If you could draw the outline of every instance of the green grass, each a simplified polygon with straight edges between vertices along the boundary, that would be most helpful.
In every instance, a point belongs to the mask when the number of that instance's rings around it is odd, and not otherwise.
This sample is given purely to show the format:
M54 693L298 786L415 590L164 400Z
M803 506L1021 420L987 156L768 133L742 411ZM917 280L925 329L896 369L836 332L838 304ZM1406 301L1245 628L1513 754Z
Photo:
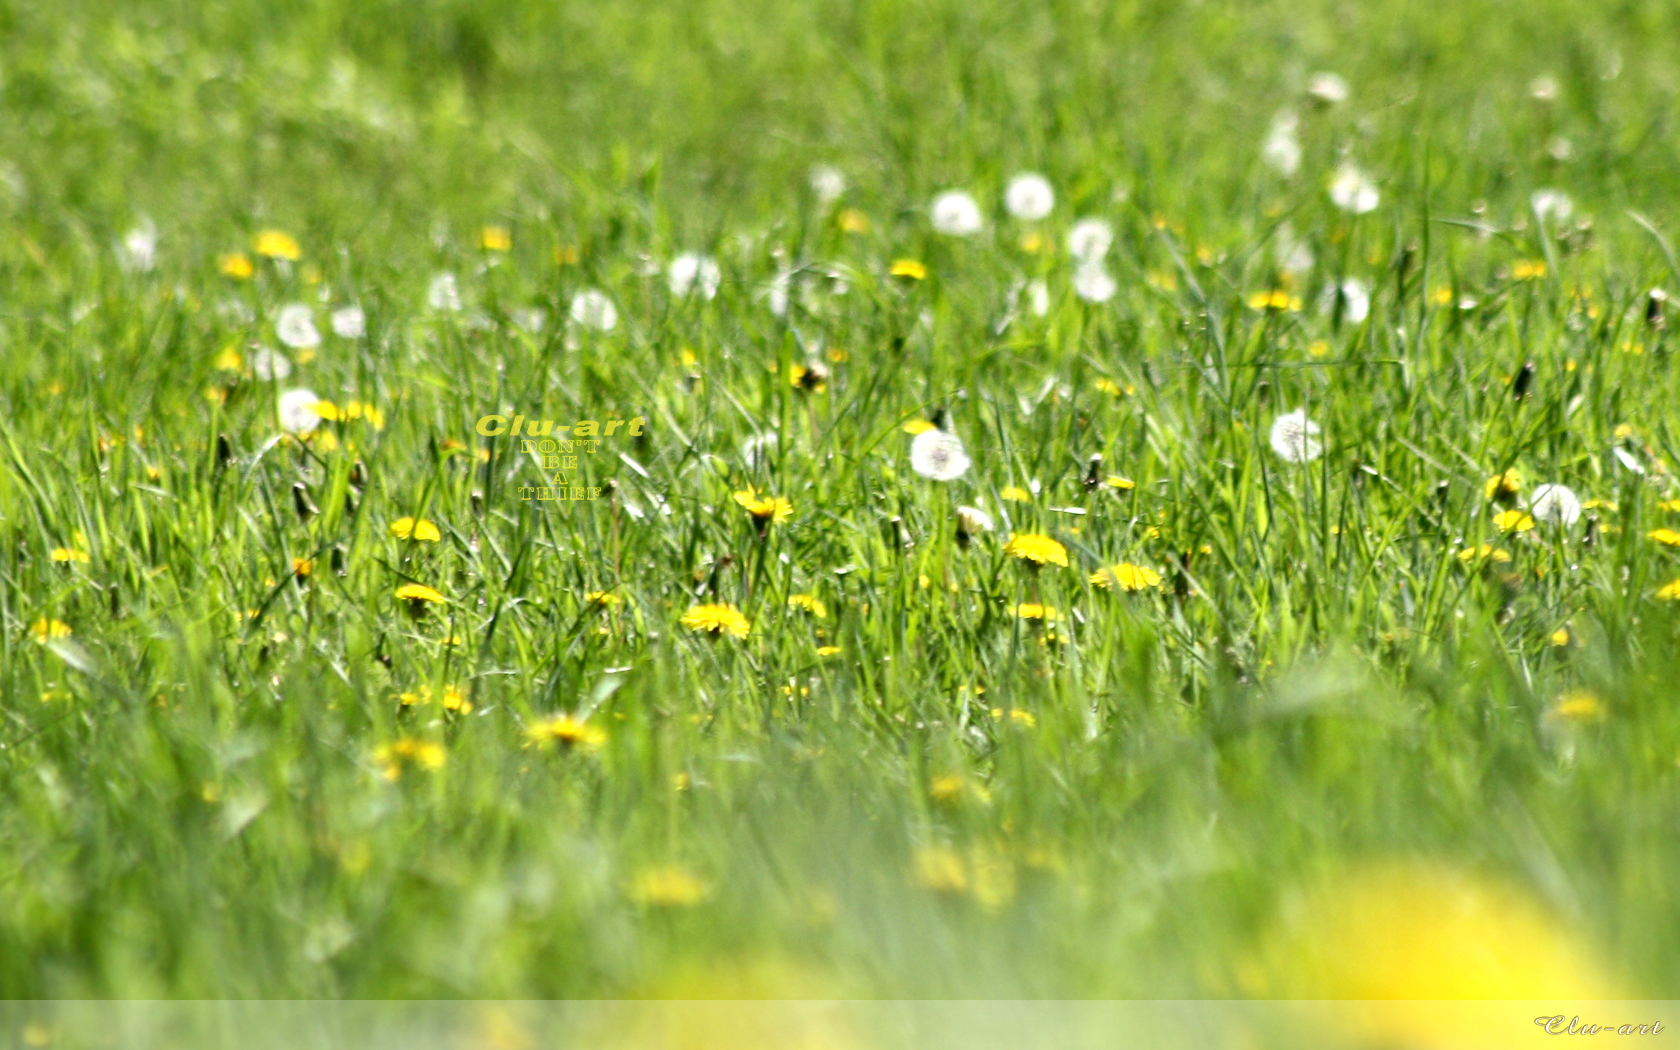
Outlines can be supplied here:
M1647 538L1680 520L1672 329L1648 322L1647 289L1680 290L1673 253L1680 14L1660 3L1498 5L894 2L109 4L87 1L0 9L0 994L8 996L606 996L639 993L1190 996L1347 991L1268 965L1293 893L1406 857L1480 880L1515 913L1530 899L1613 989L1657 996L1680 988L1678 612L1655 592L1680 574L1680 554ZM648 429L579 459L598 502L522 503L545 474L508 440L480 438L475 420L504 410L561 421L645 417ZM1483 483L1508 468L1601 502L1571 526L1500 535ZM945 485L912 472L903 424L943 409L975 465ZM1113 223L1113 301L1076 298L1065 233L1083 215ZM252 368L283 304L310 302L324 343L278 382ZM1027 251L1000 195L1017 170L1044 171L1059 193L1042 252ZM292 386L383 413L282 440L273 405ZM1323 428L1324 456L1295 466L1267 447L1273 418L1303 405ZM678 300L649 268L692 250L719 260L719 295ZM963 241L930 229L928 200L955 186L979 198L988 230ZM1333 208L1324 188L1344 154L1379 181L1382 205L1358 218ZM303 256L234 280L217 267L270 227L295 236ZM1289 180L1262 165L1259 146L1280 109L1299 112L1302 168ZM528 748L526 729L565 712L606 733L599 749ZM689 606L716 599L752 619L746 639L700 637L678 623ZM1055 535L1071 564L1034 571L1002 552L1011 531ZM440 745L444 765L387 778L378 749L405 738ZM1092 588L1089 573L1122 561L1159 570L1163 586L1133 595ZM1362 324L1319 309L1321 290L1347 276L1373 289ZM568 323L574 293L603 288L621 317L610 334ZM731 494L749 486L792 501L793 517L761 532ZM1302 90L1320 68L1350 79L1347 102L1315 109ZM158 233L154 267L124 266L117 245L146 222ZM824 207L807 186L813 164L845 172L844 199ZM998 531L960 545L956 506L992 513ZM1546 186L1573 197L1569 221L1546 221L1529 203ZM449 599L417 617L393 593L412 581ZM464 310L430 309L427 286L455 273ZM365 338L332 335L330 309L363 306ZM400 516L436 522L438 543L393 537ZM1556 705L1586 690L1606 717L1570 720ZM1283 286L1302 310L1255 310L1248 298ZM766 289L791 269L794 308L778 317ZM1051 306L1036 317L1015 290L1044 278ZM1082 483L1093 454L1131 489ZM1054 629L1012 615L1023 601L1055 606ZM1317 259L1287 285L1288 240ZM818 392L788 381L812 362L830 373ZM888 277L894 259L925 262L926 281ZM508 253L477 246L487 225L511 231ZM1520 938L1491 919L1487 938L1516 955ZM649 873L665 872L669 904L647 901ZM816 595L824 618L788 606L791 594ZM73 633L38 642L32 627L58 620ZM1486 542L1510 560L1459 559Z

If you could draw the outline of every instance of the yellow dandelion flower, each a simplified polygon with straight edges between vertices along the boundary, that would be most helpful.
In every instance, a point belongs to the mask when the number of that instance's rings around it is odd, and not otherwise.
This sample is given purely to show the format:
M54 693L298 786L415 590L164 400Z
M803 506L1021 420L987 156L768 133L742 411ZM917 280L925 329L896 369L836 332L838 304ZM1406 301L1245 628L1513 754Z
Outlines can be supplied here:
M442 594L435 589L416 583L407 583L396 589L395 594L396 599L406 600L418 606L428 603L444 603L446 600Z
M302 581L308 579L313 572L314 564L313 560L301 557L295 557L290 560L295 580Z
M1587 690L1576 690L1560 696L1548 711L1548 716L1554 720L1582 724L1586 724L1604 721L1608 713L1606 707L1597 696Z
M1483 486L1484 497L1491 500L1506 500L1513 499L1520 493L1522 481L1520 474L1514 467L1488 479Z
M419 706L429 701L429 688L423 687L418 691L408 691L399 694L398 699L401 706L406 707Z
M259 232L254 239L254 249L257 254L264 257L297 261L301 256L301 250L297 241L289 235L282 231L270 229Z
M795 365L789 369L789 385L799 390L809 392L820 392L825 390L829 375L828 370L819 364Z
M1026 561L1035 566L1051 564L1066 568L1069 564L1067 550L1060 542L1041 534L1019 533L1012 534L1004 548L1004 553L1008 556Z
M1020 239L1019 243L1022 250L1029 254L1039 254L1053 251L1054 247L1053 242L1043 234L1035 231L1024 234Z
M789 596L787 602L788 606L800 609L817 618L827 618L827 609L823 602L813 595L800 593Z
M641 904L658 907L690 907L700 903L709 895L709 889L704 881L687 869L676 865L664 865L644 869L637 874L630 884L627 893L631 900Z
M1124 392L1121 386L1113 380L1106 378L1098 378L1093 382L1094 387L1099 391L1114 397L1122 397Z
M1665 527L1654 530L1647 534L1649 538L1664 546L1673 547L1680 547L1680 532Z
M1091 574L1089 581L1091 585L1105 590L1117 587L1125 592L1136 592L1160 586L1162 577L1158 572L1149 568L1128 563L1122 563L1103 568Z
M955 895L965 894L970 890L971 884L967 868L960 854L948 847L923 847L916 851L913 858L913 872L916 883L934 892Z
M1512 279L1518 281L1527 281L1539 279L1545 277L1549 271L1545 260L1535 259L1533 260L1520 260L1513 264L1511 272Z
M1015 486L1007 486L1000 491L999 495L1001 499L1016 502L1030 502L1032 498L1031 494L1025 489Z
M409 539L420 542L438 542L441 538L441 533L438 527L428 520L405 516L394 521L389 528L390 534L396 538Z
M564 750L578 749L588 751L596 750L605 744L607 737L605 731L567 714L560 714L535 723L525 730L527 745L545 748L557 746Z
M34 623L29 632L35 641L43 644L51 639L64 638L72 634L72 629L65 622L55 619L41 618Z
M1303 308L1303 301L1298 297L1290 295L1286 290L1278 289L1270 291L1255 293L1248 298L1247 305L1252 309L1265 311L1286 312L1300 312Z
M937 803L948 805L971 801L984 805L990 803L991 797L990 792L981 784L962 774L940 774L930 780L928 790L930 799Z
M842 651L840 647L832 645L818 646L816 652L816 656L824 658L840 654Z
M89 563L91 554L81 549L61 547L53 549L50 553L50 559L56 563L69 563L74 562Z
M217 354L212 366L221 371L237 372L243 368L243 357L236 348L228 347Z
M1616 500L1596 499L1589 499L1582 502L1583 509L1602 509L1614 513L1619 511L1619 504ZM1670 501L1673 506L1659 504L1660 509L1673 510L1680 510L1680 501Z
M464 715L469 714L474 710L474 706L459 686L453 684L446 687L440 701L441 705L445 710L454 712Z
M433 773L442 768L446 760L446 754L442 745L435 742L411 737L404 737L375 749L373 758L381 767L383 777L389 781L397 781L409 768Z
M485 251L506 252L511 249L511 233L506 227L492 225L483 227L479 232L478 241L479 247Z
M859 234L867 234L871 227L868 217L862 212L856 209L847 208L839 212L836 218L839 229L846 233Z
M1507 563L1511 561L1511 555L1504 550L1485 543L1478 546L1469 547L1457 552L1456 557L1462 562L1469 562L1480 559L1501 563Z
M750 621L735 606L725 603L697 605L684 613L680 620L681 625L693 631L718 636L726 634L738 639L747 638L751 628Z
M598 607L605 607L621 603L622 599L617 595L608 591L590 591L583 596L586 604Z
M1534 517L1524 511L1512 509L1495 514L1492 520L1496 529L1502 533L1523 532L1531 530L1535 527Z
M1116 475L1109 475L1104 480L1104 484L1117 490L1130 490L1135 488L1135 482L1130 479Z
M1549 640L1551 645L1555 647L1563 647L1568 645L1571 641L1571 637L1567 628L1559 628L1551 634Z
M243 253L230 253L221 255L218 259L218 270L224 275L237 280L243 280L251 278L254 273L254 267L250 257Z
M1051 606L1035 603L1023 603L1016 606L1015 611L1016 616L1021 619L1052 621L1057 618L1057 610Z
M891 276L918 281L924 280L928 273L926 266L919 261L908 259L898 259L892 263L890 270Z
M1037 724L1037 718L1030 712L1017 708L1012 708L1007 711L1001 708L995 707L990 710L991 717L995 720L1002 721L1007 717L1008 721L1023 728L1034 728Z
M1680 579L1676 579L1658 589L1655 593L1655 597L1662 600L1680 600Z
M935 429L935 424L928 420L921 418L915 418L904 423L901 428L904 433L911 435L917 435Z
M754 488L733 492L733 500L745 509L760 524L781 524L790 519L793 513L793 507L790 501L784 497L775 497L761 496Z

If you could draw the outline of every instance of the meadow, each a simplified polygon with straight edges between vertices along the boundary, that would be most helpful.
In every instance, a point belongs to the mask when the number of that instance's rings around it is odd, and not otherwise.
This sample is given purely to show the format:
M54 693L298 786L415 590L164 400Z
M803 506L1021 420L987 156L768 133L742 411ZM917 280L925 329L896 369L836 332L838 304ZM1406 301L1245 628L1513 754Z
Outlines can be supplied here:
M1680 990L1680 601L1680 388L1671 359L1680 312L1680 8L1641 0L1593 4L871 0L163 2L0 3L0 995L7 997L1660 997ZM572 428L515 436L514 417Z

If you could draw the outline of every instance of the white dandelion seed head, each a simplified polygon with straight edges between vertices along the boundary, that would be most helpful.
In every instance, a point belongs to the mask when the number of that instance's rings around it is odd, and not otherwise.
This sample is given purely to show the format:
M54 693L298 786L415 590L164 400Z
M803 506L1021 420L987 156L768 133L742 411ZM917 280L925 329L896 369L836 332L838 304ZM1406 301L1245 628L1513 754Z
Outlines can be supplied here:
M721 268L714 259L700 254L688 253L676 257L670 264L668 272L669 287L673 296L684 299L696 289L703 300L711 300L717 295L722 279Z
M748 438L742 445L742 457L749 469L758 469L767 465L770 457L779 444L778 434L772 430Z
M1290 463L1305 463L1316 459L1323 453L1323 445L1318 436L1322 430L1318 424L1310 419L1303 408L1278 416L1271 427L1269 439L1271 448L1281 458Z
M1042 278L1036 278L1025 285L1023 291L1029 311L1036 317L1043 317L1048 314L1050 306L1049 290L1047 281Z
M1369 316L1371 305L1371 288L1363 281L1357 278L1347 278L1339 284L1332 284L1326 287L1319 300L1320 312L1328 314L1333 313L1340 302L1342 320L1353 325L1362 324Z
M1321 104L1332 106L1345 101L1350 96L1350 87L1346 79L1336 73L1326 71L1315 74L1310 78L1307 89L1308 95Z
M120 244L118 253L120 262L124 268L132 272L143 273L153 271L156 262L157 232L155 225L149 220L144 220L126 234Z
M321 399L311 390L304 388L295 388L284 392L278 397L277 410L279 424L284 431L297 434L306 434L314 431L322 420L316 408Z
M829 165L817 165L810 170L809 185L820 204L828 205L839 199L846 192L847 184L845 176L839 169Z
M949 190L934 197L930 210L932 225L937 232L950 236L967 237L980 233L984 227L984 220L979 205L971 195L962 190Z
M1546 102L1555 101L1559 93L1559 85L1555 78L1549 75L1542 75L1534 79L1529 86L1530 96L1537 101Z
M366 333L366 318L362 307L351 305L333 311L329 318L331 328L335 335L344 339L361 339Z
M993 531L996 527L993 518L981 509L976 507L964 505L957 508L956 515L960 531L969 534L976 534Z
M1050 182L1043 175L1028 172L1016 175L1008 185L1005 196L1006 208L1013 217L1026 221L1037 221L1045 218L1054 210L1055 194Z
M282 307L277 316L275 324L276 336L282 344L295 349L307 349L319 346L322 338L314 323L312 309L305 304L293 303Z
M1085 218L1076 222L1070 230L1068 237L1068 250L1076 263L1099 262L1106 256L1113 242L1114 236L1113 228L1107 221L1097 218Z
M970 467L970 460L961 440L948 431L936 428L917 434L912 442L910 452L911 467L918 475L942 482L951 481L963 475Z
M1547 153L1552 159L1561 163L1569 161L1573 155L1573 147L1571 142L1567 137L1559 135L1549 140L1546 149Z
M1118 286L1099 259L1081 264L1076 271L1073 282L1075 292L1083 300L1094 303L1103 303L1109 301L1117 292Z
M1298 170L1302 157L1303 151L1297 137L1298 117L1291 111L1283 111L1275 117L1261 148L1262 161L1286 178L1292 177Z
M285 356L266 346L258 346L251 355L249 363L254 376L260 381L273 381L287 378L292 373L293 367L291 361Z
M1360 215L1374 211L1380 202L1380 193L1375 183L1359 169L1350 164L1344 164L1338 169L1329 186L1329 196L1336 207L1351 214Z
M1578 520L1582 511L1582 502L1572 490L1560 484L1547 483L1536 486L1530 496L1529 511L1536 521L1560 524L1567 526Z
M571 302L569 315L574 324L601 332L610 332L616 328L618 321L618 311L610 298L602 291L595 289L585 289L574 296Z
M427 296L427 304L432 310L453 312L461 310L462 306L457 279L453 273L440 273L434 277L428 285Z
M1569 195L1559 190L1547 188L1535 191L1531 196L1530 202L1533 210L1541 222L1567 223L1573 212L1573 202Z
M540 308L521 308L511 312L510 319L516 327L530 334L538 334L545 329L547 321L547 312Z
M782 270L770 281L766 288L767 303L772 314L781 317L787 315L792 284L792 272L787 270Z

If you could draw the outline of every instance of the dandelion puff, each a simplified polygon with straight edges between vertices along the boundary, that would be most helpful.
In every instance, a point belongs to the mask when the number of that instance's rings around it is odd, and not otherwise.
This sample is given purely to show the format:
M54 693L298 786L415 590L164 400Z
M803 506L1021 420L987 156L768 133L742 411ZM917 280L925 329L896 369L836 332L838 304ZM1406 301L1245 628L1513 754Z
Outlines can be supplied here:
M346 339L360 339L366 334L366 320L364 311L359 306L351 305L335 311L330 315L330 326L336 336Z
M1026 221L1038 221L1047 217L1054 208L1055 196L1053 188L1045 177L1036 173L1023 173L1016 176L1008 185L1005 196L1006 208L1013 217Z
M1573 202L1569 195L1557 189L1541 189L1532 194L1530 200L1532 209L1541 222L1552 222L1560 224L1568 221L1573 212Z
M1270 446L1279 457L1290 463L1305 463L1316 459L1322 454L1323 446L1318 437L1321 431L1320 425L1308 418L1303 408L1279 416L1272 425L1269 438Z
M1350 324L1357 325L1363 323L1369 316L1371 304L1371 294L1368 284L1356 278L1348 278L1340 283L1327 286L1319 302L1320 312L1332 313L1340 300L1343 320Z
M910 458L912 468L918 475L942 482L951 481L963 475L968 469L971 462L960 439L948 431L936 428L916 435L911 444Z
M1082 264L1101 261L1109 251L1114 238L1113 228L1107 221L1097 218L1084 218L1075 223L1069 232L1068 241L1069 252L1075 261Z
M1298 117L1292 111L1284 111L1275 117L1261 148L1262 161L1286 178L1292 177L1298 170L1303 152L1297 137Z
M610 332L616 328L618 321L618 312L612 301L601 291L594 289L586 289L576 294L572 300L570 308L570 317L574 324L602 332Z
M1083 300L1094 303L1103 303L1109 301L1117 293L1118 287L1117 283L1108 273L1100 260L1081 264L1075 274L1073 284L1076 294Z
M273 381L287 378L293 370L292 362L285 356L266 346L260 346L255 349L250 358L250 365L253 375L260 381Z
M322 418L317 409L321 399L311 390L304 388L296 388L284 392L279 396L277 410L279 424L284 431L297 434L307 434L316 429Z
M1345 101L1349 97L1350 87L1346 79L1335 73L1326 71L1312 75L1306 93L1317 102L1326 106L1333 106Z
M810 170L809 184L819 203L827 205L837 200L845 193L847 186L846 178L840 170L830 165L817 165Z
M688 253L679 256L672 260L668 273L669 286L673 296L684 299L697 288L701 299L710 300L716 296L721 284L721 269L716 261L703 255Z
M280 310L275 323L276 336L282 344L295 349L307 349L319 346L323 340L315 325L311 309L305 304L295 303L286 305Z
M958 507L956 511L959 532L966 535L974 535L993 531L995 527L994 520L989 514L977 507L964 505Z
M966 237L980 233L984 227L984 220L978 204L969 193L959 190L950 190L935 196L930 209L931 220L935 231L949 236Z
M156 262L157 232L154 224L147 219L126 234L119 248L119 259L124 268L132 272L145 273L153 270Z
M1380 202L1380 193L1374 182L1365 174L1351 164L1344 164L1338 169L1329 186L1329 196L1336 207L1351 214L1360 215L1373 211Z
M1578 520L1582 510L1582 502L1572 490L1560 484L1549 483L1536 486L1532 493L1528 511L1536 521L1560 524L1567 526Z
M1023 291L1029 311L1036 317L1043 317L1048 314L1050 306L1048 283L1043 278L1037 278L1027 283Z
M441 273L434 277L428 286L427 295L428 306L435 311L458 312L462 308L457 279L453 273Z

